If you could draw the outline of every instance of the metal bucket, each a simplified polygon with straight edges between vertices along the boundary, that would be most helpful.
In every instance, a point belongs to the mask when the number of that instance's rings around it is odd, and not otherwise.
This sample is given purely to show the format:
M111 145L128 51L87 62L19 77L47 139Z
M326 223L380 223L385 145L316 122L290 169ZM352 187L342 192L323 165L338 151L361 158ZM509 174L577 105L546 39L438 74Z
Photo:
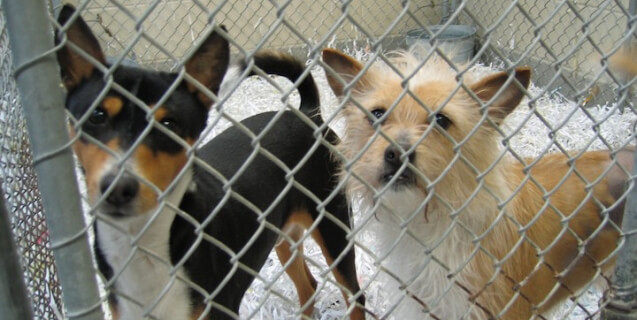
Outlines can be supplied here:
M438 42L438 48L454 62L460 64L468 62L472 57L474 52L476 28L468 25L449 25L442 30L443 25L433 25L428 27L431 34L423 29L414 29L407 32L406 37L406 44L415 55L424 58L431 50L434 42ZM433 41L431 38L436 33L437 35Z

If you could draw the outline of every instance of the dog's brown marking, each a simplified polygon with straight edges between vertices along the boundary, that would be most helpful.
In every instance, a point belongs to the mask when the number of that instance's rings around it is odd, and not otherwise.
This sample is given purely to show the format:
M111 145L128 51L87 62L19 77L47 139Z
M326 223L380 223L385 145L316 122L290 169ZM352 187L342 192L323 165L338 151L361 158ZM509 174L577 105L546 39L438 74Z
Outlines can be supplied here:
M62 76L65 87L69 90L74 88L85 79L91 77L95 70L95 66L76 52L76 51L65 45L57 53L57 57L62 69ZM92 33L84 20L78 17L73 21L66 33L67 39L100 63L104 65L106 61L97 39ZM58 20L61 24L66 24L75 10L68 9L65 6L60 13Z
M313 307L313 302L308 303L316 291L317 283L304 260L302 243L298 244L297 249L293 253L290 248L291 244L288 240L284 239L275 248L282 265L287 264L290 259L293 259L291 263L285 270L288 275L294 284L298 294L301 306L303 309L303 314L308 317L312 317ZM290 218L282 230L289 236L294 243L298 243L302 237L304 232L304 227L301 227L298 220L309 214L305 212L301 213L294 213Z
M167 115L168 111L166 108L162 107L161 107L157 109L153 116L154 116L154 119L158 122L162 120Z
M87 189L91 201L95 201L99 195L100 191L99 187L102 174L107 161L112 158L108 151L99 146L92 143L83 141L79 138L73 145L73 149L85 173ZM120 147L119 146L119 138L115 138L104 144L112 151L118 151ZM75 135L74 130L70 134Z
M110 118L117 116L120 112L123 106L123 102L121 98L113 96L108 96L103 100L101 105L105 110Z
M164 191L176 177L184 166L187 160L185 149L175 154L171 154L159 151L154 151L142 144L137 147L133 156L137 170L142 176L161 191ZM146 212L157 206L157 200L158 194L154 191L152 187L142 183L140 189L140 199L141 201L140 212Z
M515 68L513 79L509 80L509 75L503 72L497 73L486 77L471 86L471 88L477 96L484 103L492 102L488 108L489 116L499 125L509 113L518 106L524 95L525 89L530 84L531 71L529 67ZM509 81L508 85L504 88L504 84Z
M189 318L190 320L194 320L203 319L201 318L205 311L206 305L201 303L197 303L194 307L190 317Z
M112 320L119 320L120 318L118 301L117 300L116 295L111 293L110 295L109 293L107 298L109 311L110 311Z
M631 78L637 76L637 64L636 60L637 52L634 47L629 48L624 48L620 50L609 59L609 65L612 70L625 76Z
M295 259L286 271L294 283L299 295L301 306L306 307L303 313L307 316L311 316L313 309L313 302L307 303L316 290L316 282L312 276L302 256L302 245L299 244ZM296 243L303 234L303 230L310 230L314 222L314 220L309 212L305 210L297 210L292 213L285 223L283 230L291 232L289 235ZM311 232L311 236L319 246L329 266L333 266L335 260L330 254L323 239L323 236L316 227ZM290 250L290 245L285 239L275 248L283 265L288 261L293 254ZM332 268L332 272L337 282L344 288L351 289L345 276L336 268ZM350 319L355 320L365 320L365 311L357 305L350 314ZM346 298L350 295L345 289L341 289L342 293L349 308L349 303Z
M111 318L114 320L119 320L120 318L119 312L116 306L110 306L109 309L111 314Z
M349 84L356 75L363 69L363 65L358 61L333 49L328 48L323 50L322 54L323 60L327 65L334 69L337 75L332 72L326 72L328 82L337 97L341 97L345 94L344 89L345 85ZM364 77L353 87L360 89L366 86L365 77Z
M230 57L230 51L228 43L221 35L216 33L212 35L203 43L202 43L193 56L186 62L185 67L187 73L193 77L214 94L217 94L229 63ZM210 107L213 102L210 97L198 89L191 83L187 83L187 87L190 92L197 92L197 97L206 107ZM221 29L225 31L225 28L221 25Z

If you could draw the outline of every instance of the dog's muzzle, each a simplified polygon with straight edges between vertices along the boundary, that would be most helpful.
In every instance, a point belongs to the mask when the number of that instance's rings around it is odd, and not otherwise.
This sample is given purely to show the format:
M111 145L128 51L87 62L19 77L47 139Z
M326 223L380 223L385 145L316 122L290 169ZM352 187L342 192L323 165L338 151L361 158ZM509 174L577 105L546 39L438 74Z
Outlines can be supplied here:
M103 177L100 183L100 188L101 194L107 194L99 205L99 211L104 214L117 218L135 217L148 212L138 212L139 205L138 200L140 194L141 182L132 175L125 172L119 179L116 174L109 174ZM163 195L158 195L158 202L164 201L178 207L181 202L184 195L193 184L193 169L187 168L179 175L175 179ZM154 207L151 211L157 210Z
M415 176L411 169L407 167L404 161L413 162L415 157L415 153L411 153L405 156L405 153L401 150L407 150L412 146L408 145L401 145L401 148L392 144L385 149L384 158L383 170L381 174L380 181L384 184L392 183L394 187L398 187L407 186L415 183Z
M116 217L127 217L132 210L133 204L139 193L140 187L140 182L131 175L126 173L118 178L116 174L108 174L103 177L100 182L100 193L105 196L102 203L100 205L100 212Z
M138 181L130 175L125 174L118 179L116 175L112 174L107 174L102 180L100 184L100 190L103 194L109 192L105 200L109 204L115 206L124 206L128 204L136 197L139 192L140 186Z

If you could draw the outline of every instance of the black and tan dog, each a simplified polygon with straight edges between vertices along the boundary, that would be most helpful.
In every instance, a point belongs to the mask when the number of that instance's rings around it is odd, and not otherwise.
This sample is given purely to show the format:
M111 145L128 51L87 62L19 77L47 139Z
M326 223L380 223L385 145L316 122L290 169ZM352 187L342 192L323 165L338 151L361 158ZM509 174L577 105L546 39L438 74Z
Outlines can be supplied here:
M310 124L321 125L318 93L311 75L300 81L301 112L307 115L306 122L291 112L258 114L223 132L196 152L196 160L189 156L204 127L212 101L209 92L217 93L229 63L229 44L218 32L211 32L185 64L187 76L122 66L110 70L96 38L71 6L62 10L59 21L66 32L58 32L64 45L57 54L68 93L66 106L76 121L71 133L77 138L73 147L85 174L89 199L97 215L95 247L96 259L110 291L111 308L116 319L208 319L237 318L242 297L275 246L298 291L304 314L311 315L316 283L303 260L301 242L305 229L318 242L343 292L351 301L351 319L363 319L364 298L359 291L354 263L354 251L347 239L350 222L348 207L343 194L336 192L333 174L336 168L327 148L316 140L315 135L332 142L337 138L329 129L315 130ZM295 82L302 74L305 66L287 55L264 53L256 56L256 64L266 72L286 76ZM81 55L69 43L83 50L91 59ZM96 67L90 60L95 60L106 68Z

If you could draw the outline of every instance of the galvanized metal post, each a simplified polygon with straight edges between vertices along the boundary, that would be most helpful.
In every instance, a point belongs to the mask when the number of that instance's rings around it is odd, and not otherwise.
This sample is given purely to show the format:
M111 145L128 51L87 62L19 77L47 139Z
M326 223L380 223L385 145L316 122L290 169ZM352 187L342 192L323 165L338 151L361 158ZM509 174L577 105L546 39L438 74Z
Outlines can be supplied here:
M637 319L637 185L632 188L627 199L626 208L622 225L622 230L625 235L624 244L617 257L615 273L613 277L610 295L610 300L602 311L601 319L608 320L633 320ZM637 175L637 154L634 160L632 176Z
M53 47L53 33L45 1L39 0L3 1L15 71L16 82L19 90L30 138L34 162L50 235L51 245L63 294L63 300L66 319L104 319L101 307L96 275L92 260L85 220L82 213L73 160L70 148L66 147L69 142L63 103L64 95L55 53L50 51Z
M20 256L15 245L9 216L5 205L3 192L0 188L0 309L3 315L6 319L25 320L29 320L33 319L33 311L23 279L23 273L20 261ZM3 182L0 178L0 186Z
M608 320L632 320L637 319L637 186L634 186L630 192L627 200L625 213L622 225L622 230L625 235L625 241L623 246L617 257L615 272L613 278L610 295L610 300L602 311L601 319ZM632 175L637 175L637 156L636 154Z
M637 319L637 185L635 185L630 192L627 201L622 226L622 230L625 235L624 244L617 258L615 272L613 278L610 296L610 300L601 312L601 319L606 320L633 320ZM632 20L637 14L637 0L630 0L629 5L629 10L631 17L627 30L631 29ZM634 160L632 176L637 176L637 153ZM632 43L627 45L632 47Z

